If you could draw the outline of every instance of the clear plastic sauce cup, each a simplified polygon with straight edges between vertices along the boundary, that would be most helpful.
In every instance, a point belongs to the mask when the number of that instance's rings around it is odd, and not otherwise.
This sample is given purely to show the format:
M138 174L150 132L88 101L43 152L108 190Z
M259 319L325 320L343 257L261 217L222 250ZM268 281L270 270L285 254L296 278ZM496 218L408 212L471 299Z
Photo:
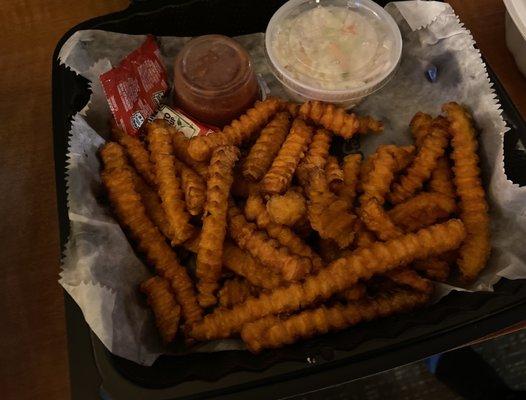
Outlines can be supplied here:
M232 39L222 35L204 35L196 38L188 42L177 55L174 64L174 103L200 121L222 127L241 114L252 105L260 96L258 84L248 53L239 43Z
M290 0L275 13L267 26L265 43L269 62L274 74L295 100L302 101L312 99L336 103L346 108L351 107L386 84L395 73L401 57L402 41L399 29L392 17L381 7L370 0Z

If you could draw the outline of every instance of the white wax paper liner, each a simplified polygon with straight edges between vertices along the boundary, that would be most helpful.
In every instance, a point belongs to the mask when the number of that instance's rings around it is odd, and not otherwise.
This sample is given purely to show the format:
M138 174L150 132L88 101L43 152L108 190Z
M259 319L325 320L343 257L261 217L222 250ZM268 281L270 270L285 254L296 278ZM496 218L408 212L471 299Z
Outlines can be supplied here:
M66 67L90 80L91 98L86 107L74 117L70 133L67 170L68 206L71 229L64 255L60 283L79 305L91 329L112 353L144 365L149 365L162 353L175 350L162 346L156 333L153 318L136 286L151 274L134 252L126 237L108 210L99 176L100 168L97 152L107 137L110 113L97 78L144 41L145 37L90 30L76 32L62 47L58 58ZM492 254L487 267L477 281L468 288L443 284L438 285L437 300L452 290L489 290L502 277L513 279L526 278L526 250L522 244L526 241L526 188L520 188L507 179L504 170L503 139L506 129L499 104L471 35L462 25L449 5L442 2L394 2L386 7L400 27L404 41L403 57L397 74L389 84L363 102L358 108L358 112L375 116L384 121L386 128L382 135L364 137L361 144L364 153L368 154L381 143L407 144L412 141L407 127L411 118L418 110L438 115L442 103L452 100L465 104L472 111L480 133L482 167L492 214ZM264 53L264 34L258 33L237 38L251 54L256 71L267 83L273 95L287 97L283 89L270 72ZM170 76L175 54L189 38L162 37L159 42ZM215 351L244 348L240 341L230 340L201 344L195 351ZM427 82L423 71L430 65L438 67L438 79L436 83Z

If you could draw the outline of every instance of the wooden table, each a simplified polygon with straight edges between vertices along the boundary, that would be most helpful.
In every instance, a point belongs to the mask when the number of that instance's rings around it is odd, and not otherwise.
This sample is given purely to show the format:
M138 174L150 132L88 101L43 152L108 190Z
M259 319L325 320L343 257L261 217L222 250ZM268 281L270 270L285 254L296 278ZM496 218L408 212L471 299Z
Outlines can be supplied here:
M69 399L68 366L62 290L57 283L60 254L59 250L53 165L51 118L51 56L56 43L69 28L84 20L125 8L128 0L84 0L76 2L61 0L29 1L13 0L3 4L0 21L0 115L2 119L0 141L0 227L0 248L2 270L0 276L0 391L6 399ZM526 117L526 80L518 71L504 42L504 7L501 0L449 0L461 18L472 31L482 51L524 116Z

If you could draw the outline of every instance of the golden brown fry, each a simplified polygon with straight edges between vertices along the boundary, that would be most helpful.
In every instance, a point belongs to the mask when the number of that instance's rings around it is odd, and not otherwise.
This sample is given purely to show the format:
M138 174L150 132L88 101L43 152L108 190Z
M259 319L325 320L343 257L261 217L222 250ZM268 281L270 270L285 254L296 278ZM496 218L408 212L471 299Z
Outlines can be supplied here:
M344 305L338 304L331 307L322 306L311 310L304 311L290 317L282 319L272 316L244 325L240 336L254 354L266 348L276 348L293 343L301 339L309 338L318 334L324 334L330 331L339 331L364 321L368 321L402 312L407 312L428 302L430 296L425 293L406 291L400 291L384 295L380 295L372 299L366 299Z
M408 146L400 147L393 145L379 145L376 152L367 157L362 163L360 169L360 182L358 182L358 191L363 192L363 182L368 181L368 176L372 170L373 164L382 153L385 158L385 153L390 155L395 160L394 168L394 172L398 173L404 169L413 161L414 155L414 146Z
M398 204L408 199L417 191L422 188L425 181L429 179L433 171L437 166L438 160L444 155L448 142L449 135L447 131L437 124L432 124L430 130L429 134L424 137L422 144L412 163L404 174L400 179L398 183L393 184L393 189L389 196L390 203Z
M416 145L419 149L421 147L424 139L430 132L431 126L433 119L430 115L422 112L417 112L412 119L410 123L410 129Z
M337 298L343 301L349 302L353 302L364 298L367 294L367 290L366 286L362 283L357 283L350 288L345 290L342 292L337 294Z
M433 257L423 260L419 260L415 261L412 265L415 270L423 272L428 278L433 280L442 282L446 281L449 276L450 272L450 267L448 262L440 257Z
M172 227L174 234L174 239L173 244L179 244L191 237L195 230L193 226L189 223L190 216L186 210L180 183L180 178L174 163L173 148L171 138L166 129L157 120L147 125L148 133L148 138L151 156L153 163L160 197L169 222Z
M134 188L133 175L128 168L116 168L109 170L105 170L102 174L102 180L108 192L109 198L121 223L130 233L136 242L139 250L144 253L147 259L156 269L157 273L169 281L176 297L177 302L182 308L183 317L190 325L201 318L202 311L197 303L192 282L186 271L179 263L176 255L168 245L163 237L148 217L140 197ZM110 153L117 151L124 161L125 157L122 147L115 143L107 143L101 151L101 156L105 165Z
M327 129L344 138L349 139L357 133L360 129L360 119L353 113L347 113L343 108L330 104L312 100L308 101L301 105L299 112L300 116L322 126ZM369 127L378 128L381 126L381 122L376 121L370 117L363 117L363 128L366 132L369 131Z
M227 240L224 242L223 255L223 266L227 268L231 271L244 278L253 285L265 289L273 289L284 285L285 283L281 276L260 263L252 257L249 253L242 250L236 245ZM184 245L186 249L194 253L198 253L198 247L200 236L198 236L192 240L187 241Z
M368 157L362 165L361 171L362 187L363 194L360 200L362 202L371 198L376 199L379 203L383 205L391 184L394 178L394 174L403 169L411 159L414 150L414 146L399 147L394 145L381 145L374 154Z
M158 195L128 163L128 159L122 152L126 150L123 146L112 143L104 146L104 170L109 171L116 169L127 169L131 172L135 190L140 196L148 216L164 235L171 240L173 239L173 231L168 221L160 200Z
M202 177L199 174L182 162L176 157L174 157L174 164L178 174L181 176L181 184L187 209L190 214L195 216L202 214L205 201L206 201L206 184Z
M293 118L297 117L299 112L300 104L288 101L283 101L282 104L282 110L287 111Z
M382 122L375 119L369 116L358 116L359 123L359 127L358 131L360 134L373 133L378 133L383 132L384 127Z
M255 221L258 227L265 230L271 238L277 240L279 244L287 248L290 252L302 257L306 257L311 260L312 265L312 269L316 271L322 267L323 263L320 257L298 236L287 226L278 224L272 221L262 199L257 193L253 193L248 198L245 207L245 216L250 221Z
M429 181L428 187L430 191L448 196L452 198L456 197L455 187L454 187L452 170L450 164L449 157L443 156L437 161L437 166L433 172Z
M166 238L167 238L172 242L175 238L173 230L167 219L161 200L155 191L149 187L143 179L136 175L134 178L134 188L140 196L148 216Z
M190 156L188 152L188 148L190 143L190 139L186 137L183 133L172 127L168 125L167 128L172 136L173 150L176 157L191 168L200 175L203 179L207 179L208 169L208 164L204 162L200 162L195 160Z
M359 179L360 171L362 160L362 156L359 154L351 154L344 157L343 162L343 184L337 194L344 200L348 203L349 207L352 207L356 196Z
M242 250L237 246L229 242L226 242L224 247L223 256L223 262L224 266L239 275L243 277L253 285L266 289L273 289L284 285L285 282L281 276L270 269L261 264L248 253Z
M320 169L324 170L328 158L331 141L331 134L326 130L322 128L316 130L315 134L313 136L306 155L302 160L297 168L296 175L300 183L304 190L307 188L310 173L315 169Z
M429 182L429 190L433 192L440 193L451 197L455 197L455 190L452 178L452 173L448 157L445 155L440 157L435 168L432 173ZM430 115L419 112L413 118L410 125L413 136L417 147L421 147L424 137L428 135L431 129L433 119ZM435 120L435 124L439 124L444 129L448 129L448 122L442 117L437 117Z
M143 282L140 287L141 291L147 296L147 300L155 316L156 324L164 342L169 343L174 340L178 330L181 308L176 302L170 289L170 285L168 281L161 277L155 276Z
M388 214L374 197L363 203L360 208L360 212L359 214L361 219L369 230L373 231L380 240L388 240L402 235L403 231L397 227Z
M260 135L252 147L245 159L241 169L243 176L247 179L254 182L258 181L263 177L270 167L274 159L278 153L290 129L290 115L286 112L279 112L263 129Z
M425 293L429 293L429 294L433 292L433 283L427 279L423 278L414 271L406 268L394 270L387 272L385 276L394 282L399 285L408 286L416 291Z
M198 136L191 139L189 144L188 151L191 157L198 161L205 161L209 159L214 149L219 146L224 145L239 145L251 138L254 133L267 123L270 118L276 113L281 106L280 100L273 98L269 98L263 101L257 101L255 105L237 119L232 121L231 124L224 127L221 132L215 132L205 136Z
M456 212L456 204L453 198L439 193L433 193L423 192L402 203L398 204L387 213L395 224L406 232L411 232L433 224L442 219L446 219L452 214Z
M257 288L251 285L247 280L238 277L234 277L225 281L222 287L218 292L219 304L223 307L230 308L235 305L243 302L251 296L257 296L259 292Z
M381 240L387 240L402 235L403 232L397 228L383 207L385 201L385 197L394 178L394 174L399 171L406 161L404 154L410 154L412 151L412 147L381 146L374 155L372 155L368 164L362 184L363 193L360 199L360 209L359 214L361 219L369 230L373 231Z
M196 272L198 279L197 287L198 291L198 301L202 307L209 307L216 303L215 293L219 287L218 283L221 273L223 244L226 233L228 201L230 189L233 181L233 167L239 156L239 150L233 146L220 146L213 151L208 172L205 213L197 257Z
M343 171L340 166L337 158L332 155L328 157L327 162L325 166L325 171L328 184L330 189L333 193L338 194L343 186L344 182L344 176Z
M276 240L270 239L266 233L262 231L258 231L255 225L248 222L240 211L236 206L231 205L228 211L229 233L239 247L247 251L264 265L275 270L282 275L284 279L288 281L297 280L302 278L309 273L312 267L312 263L310 259L306 257L299 256L290 252L286 247L280 245Z
M293 283L285 288L278 288L267 294L262 294L257 298L249 298L242 304L236 306L231 310L218 310L206 316L202 322L193 325L191 336L198 340L208 340L228 337L233 334L240 331L243 325L269 315L293 312L316 302L328 299L335 294L351 287L359 281L366 281L376 274L383 274L388 271L409 263L417 259L424 259L457 248L464 239L466 233L462 222L458 220L449 220L448 222L423 229L414 234L408 234L384 243L377 242L368 247L357 249L350 255L335 261L325 268L321 269L317 274L309 276L301 283Z
M152 187L156 187L156 181L154 169L150 159L150 155L143 143L139 138L130 136L114 125L112 128L112 136L119 144L125 148L127 155L135 169L148 184Z
M332 239L342 248L348 247L353 242L357 217L349 212L347 202L341 199L329 190L324 171L320 170L314 170L310 176L310 183L308 193L310 202L308 206L308 217L312 228L318 232L321 238L328 239Z
M282 195L272 195L266 203L266 209L272 221L278 224L289 226L293 226L305 216L307 210L305 198L296 190L290 189Z
M460 217L465 224L468 235L459 252L458 265L464 280L469 281L474 280L485 266L491 250L488 208L480 176L480 169L478 165L477 144L474 128L472 124L471 117L465 109L456 103L451 102L444 105L443 109L450 123L450 132L452 136L452 155L455 186L460 200Z
M292 124L291 130L273 162L269 170L262 179L261 186L264 191L271 194L282 193L286 191L290 185L293 176L311 141L312 129L302 119L295 119Z

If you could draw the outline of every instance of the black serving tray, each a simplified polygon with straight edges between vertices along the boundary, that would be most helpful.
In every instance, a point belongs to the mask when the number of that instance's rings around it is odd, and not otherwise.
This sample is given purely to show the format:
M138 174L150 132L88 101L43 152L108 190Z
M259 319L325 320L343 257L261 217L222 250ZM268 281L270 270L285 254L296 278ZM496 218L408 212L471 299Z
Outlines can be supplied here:
M339 384L451 349L523 320L526 313L526 281L501 279L493 293L469 293L453 292L431 307L411 313L369 323L338 333L326 335L278 350L268 351L256 356L244 351L232 351L160 357L152 367L144 367L111 354L92 333L90 344L87 333L89 329L83 321L82 313L66 293L66 309L73 395L75 399L92 398L96 386L101 385L101 396L113 399L157 399L240 398L267 399L280 398ZM53 118L55 169L61 246L65 245L69 231L65 176L67 142L72 118L88 101L90 94L86 80L60 65L57 58L61 46L76 30L97 29L130 34L148 34L174 36L193 36L210 33L221 33L232 36L264 31L271 16L284 0L206 0L172 1L151 0L133 3L124 11L86 21L69 30L57 44L53 58ZM521 185L526 184L526 156L516 148L519 141L526 143L526 125L498 80L488 66L488 70L504 111L503 115L510 128L505 137L505 164L508 177ZM98 369L92 368L95 361Z

